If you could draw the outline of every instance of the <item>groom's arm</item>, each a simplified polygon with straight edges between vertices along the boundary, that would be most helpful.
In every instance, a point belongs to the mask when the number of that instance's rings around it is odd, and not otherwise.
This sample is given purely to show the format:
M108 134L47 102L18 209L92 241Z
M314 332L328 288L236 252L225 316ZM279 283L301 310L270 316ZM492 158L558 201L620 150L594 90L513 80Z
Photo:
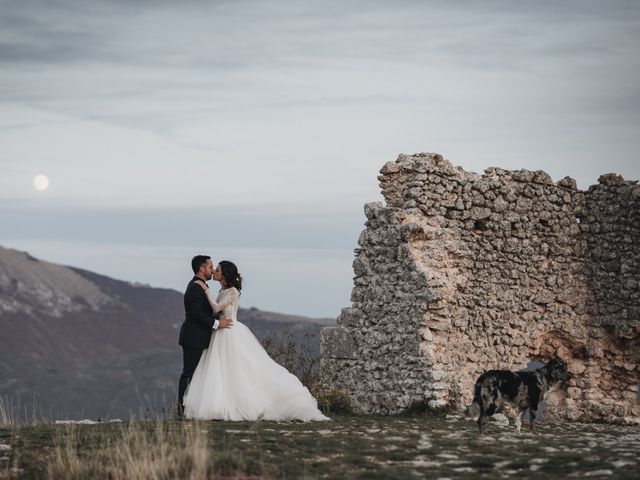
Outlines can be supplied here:
M212 317L214 318L213 329L218 329L220 323L219 319L220 315L221 312L215 312L214 310Z
M188 316L196 322L210 329L213 329L218 321L215 316L210 314L202 309L203 301L208 302L205 296L203 300L204 293L200 287L196 285L191 285L188 289L185 296L185 306Z

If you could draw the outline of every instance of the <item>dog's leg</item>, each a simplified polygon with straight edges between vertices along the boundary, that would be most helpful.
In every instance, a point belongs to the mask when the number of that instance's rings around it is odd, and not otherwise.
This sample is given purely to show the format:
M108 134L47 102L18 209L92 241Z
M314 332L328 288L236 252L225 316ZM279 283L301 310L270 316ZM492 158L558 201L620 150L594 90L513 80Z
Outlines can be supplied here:
M520 434L520 422L519 413L515 407L508 403L503 406L502 412L509 420L513 420L516 427L516 432Z
M495 403L491 403L486 409L484 405L480 407L481 409L480 415L477 422L478 422L479 430L481 434L484 433L485 426L489 417L495 413L497 409Z
M538 395L532 398L529 406L530 420L530 429L532 433L537 433L535 424L536 414L539 407L539 402L543 400L544 395L544 391L538 393Z
M479 429L479 433L482 434L483 432L484 427L486 423L487 417L481 412L477 422Z
M530 422L530 431L537 434L535 419L536 419L536 410L530 409L529 408Z
M521 429L522 419L520 413L521 412L513 412L515 413L514 418L516 430L516 431L519 435L521 433Z

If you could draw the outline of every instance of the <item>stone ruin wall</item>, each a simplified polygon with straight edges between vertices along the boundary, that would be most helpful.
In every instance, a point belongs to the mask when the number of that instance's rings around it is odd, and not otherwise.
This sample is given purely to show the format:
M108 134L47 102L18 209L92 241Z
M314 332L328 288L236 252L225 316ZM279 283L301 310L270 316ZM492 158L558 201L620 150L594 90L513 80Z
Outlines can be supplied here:
M487 169L483 176L456 168L438 154L420 154L411 156L403 155L383 167L379 178L386 205L378 202L365 205L366 227L359 238L353 268L355 276L350 308L344 308L335 326L323 329L321 337L321 382L348 390L359 413L398 413L415 404L427 403L430 408L469 405L476 376L489 369L524 369L531 360L564 359L573 377L565 395L552 396L547 411L572 419L639 420L640 348L640 185L609 173L585 192L577 189L575 180L567 177L556 183L543 171Z

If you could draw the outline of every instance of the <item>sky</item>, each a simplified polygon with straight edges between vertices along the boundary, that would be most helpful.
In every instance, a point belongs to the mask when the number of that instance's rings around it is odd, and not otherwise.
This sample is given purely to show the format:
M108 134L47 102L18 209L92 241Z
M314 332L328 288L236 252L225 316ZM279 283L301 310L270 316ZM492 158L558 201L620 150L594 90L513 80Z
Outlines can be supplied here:
M557 180L569 174L585 189L604 172L616 172L628 179L640 179L640 3L636 1L408 1L200 0L0 1L0 245L26 250L42 259L84 268L125 280L182 290L190 277L189 258L199 252L236 262L245 279L242 306L319 317L334 317L350 302L353 252L364 223L363 204L382 200L377 181L378 170L401 153L438 152L464 169L481 173L487 167L543 169ZM51 179L47 191L35 191L32 181L38 173Z

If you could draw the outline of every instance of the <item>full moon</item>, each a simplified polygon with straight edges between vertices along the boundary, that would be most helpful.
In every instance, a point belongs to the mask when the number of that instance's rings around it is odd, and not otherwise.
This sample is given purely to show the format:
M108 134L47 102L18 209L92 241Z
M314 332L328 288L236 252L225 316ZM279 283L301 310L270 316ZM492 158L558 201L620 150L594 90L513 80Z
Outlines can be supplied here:
M35 176L33 180L33 183L35 190L40 191L44 191L48 189L50 183L48 177L40 174L40 175Z

